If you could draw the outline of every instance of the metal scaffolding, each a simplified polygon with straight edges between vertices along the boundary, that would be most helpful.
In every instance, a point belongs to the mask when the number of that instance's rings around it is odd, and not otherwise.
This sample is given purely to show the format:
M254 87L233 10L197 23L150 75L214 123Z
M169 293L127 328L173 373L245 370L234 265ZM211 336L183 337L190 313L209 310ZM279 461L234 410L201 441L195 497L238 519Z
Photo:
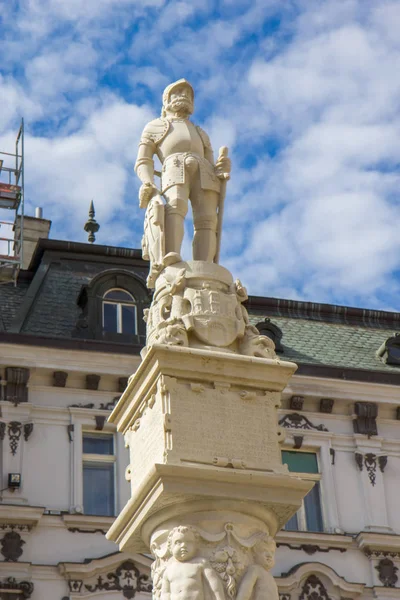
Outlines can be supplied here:
M0 283L16 282L18 275L23 263L24 206L24 123L23 118L15 141L15 153L0 151Z

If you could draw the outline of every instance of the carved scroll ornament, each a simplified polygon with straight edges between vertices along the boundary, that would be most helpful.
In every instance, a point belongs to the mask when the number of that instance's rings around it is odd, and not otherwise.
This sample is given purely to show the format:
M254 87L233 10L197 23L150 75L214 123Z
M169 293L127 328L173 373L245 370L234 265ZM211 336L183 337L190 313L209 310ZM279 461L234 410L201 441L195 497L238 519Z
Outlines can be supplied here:
M287 414L279 420L279 425L288 428L300 429L307 430L313 430L326 432L329 430L322 424L318 425L314 425L307 417L298 413L291 413Z
M11 597L17 600L30 598L34 590L34 586L32 582L27 581L23 581L19 582L13 577L8 577L4 582L0 582L0 598L3 598L3 592L4 594L4 598Z
M118 591L122 592L123 597L129 600L135 597L136 593L141 592L152 592L152 585L147 575L141 573L132 561L125 561L113 572L108 573L105 577L99 576L95 585L84 585L87 591L91 592L102 591Z
M23 553L22 547L26 542L21 538L20 534L15 531L8 531L0 541L1 547L1 552L6 562L14 562L18 560Z
M378 456L372 453L361 454L358 451L355 455L356 464L361 472L365 466L371 485L374 486L376 485L376 474L378 465L380 470L383 473L387 464L388 457L385 455Z
M311 574L307 579L302 587L302 591L299 597L299 600L331 600L323 583L315 574Z
M375 567L378 572L379 579L385 587L389 587L394 588L398 580L397 572L399 568L394 565L393 561L388 558L384 558L379 561L377 566Z

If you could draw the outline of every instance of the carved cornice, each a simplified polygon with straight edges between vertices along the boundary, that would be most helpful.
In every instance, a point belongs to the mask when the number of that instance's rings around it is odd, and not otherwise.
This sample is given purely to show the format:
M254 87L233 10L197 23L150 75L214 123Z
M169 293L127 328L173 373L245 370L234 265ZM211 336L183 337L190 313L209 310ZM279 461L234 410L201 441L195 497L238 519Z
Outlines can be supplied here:
M43 508L15 505L0 504L0 526L1 530L16 530L22 532L30 531L32 527L38 524L43 514L44 510Z
M62 517L65 524L68 530L73 533L102 533L104 536L115 519L112 517L100 517L78 514L64 514Z
M0 531L18 531L23 533L27 533L31 531L32 527L31 525L22 524L6 523L0 523Z
M363 550L365 555L369 558L374 559L388 558L392 558L398 560L400 559L400 551L392 551L376 549L374 550L366 546Z
M315 554L317 552L328 552L332 550L334 551L338 551L342 553L346 552L347 548L343 547L327 546L320 546L316 544L310 544L304 543L299 545L289 544L291 543L278 542L276 547L284 546L289 548L293 550L303 550L306 554L311 555Z
M288 428L307 430L313 430L326 432L329 430L322 424L318 425L314 425L306 416L298 413L291 413L287 414L279 420L279 425Z
M277 545L287 546L293 549L297 549L304 544L305 546L316 547L322 552L326 552L330 550L337 550L341 552L344 552L354 546L352 535L335 534L311 532L299 531L290 531L282 530L277 533L276 538Z
M361 532L356 539L359 548L370 558L383 558L387 557L396 558L400 558L400 535L387 534L374 532Z

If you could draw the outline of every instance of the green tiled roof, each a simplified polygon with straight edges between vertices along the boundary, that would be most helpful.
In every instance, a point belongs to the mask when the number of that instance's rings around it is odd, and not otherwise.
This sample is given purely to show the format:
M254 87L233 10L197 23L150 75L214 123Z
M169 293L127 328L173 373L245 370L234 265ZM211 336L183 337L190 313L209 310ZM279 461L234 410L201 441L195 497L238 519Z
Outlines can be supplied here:
M400 367L387 365L375 354L379 348L394 332L393 328L377 328L311 320L304 318L285 317L255 314L249 316L251 323L255 325L267 317L283 331L281 343L285 352L279 356L300 363L380 371L389 371L400 373Z

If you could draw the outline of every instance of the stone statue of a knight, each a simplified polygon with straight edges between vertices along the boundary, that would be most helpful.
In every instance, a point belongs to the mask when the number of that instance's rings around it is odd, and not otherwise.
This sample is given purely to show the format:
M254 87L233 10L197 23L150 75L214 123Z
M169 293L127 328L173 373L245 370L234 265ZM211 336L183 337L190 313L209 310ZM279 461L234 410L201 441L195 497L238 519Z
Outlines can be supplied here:
M163 96L162 115L146 125L141 136L135 170L142 183L139 194L140 206L148 209L145 225L144 245L144 257L151 261L150 286L163 266L181 261L180 253L184 234L184 220L188 210L188 202L190 198L192 206L194 224L193 259L211 262L215 260L217 249L217 230L218 212L220 208L221 181L228 180L231 166L229 159L223 151L215 164L209 136L199 127L193 124L189 118L194 109L194 92L192 87L184 78L166 87ZM154 154L158 157L162 165L161 180L159 190L154 181ZM163 215L159 206L165 203Z
M166 87L163 96L163 107L161 116L146 125L141 136L135 169L142 183L139 194L140 206L146 210L142 247L144 258L150 261L147 285L154 290L152 304L146 312L146 348L159 344L175 346L212 347L227 352L266 358L275 358L273 341L259 333L255 326L251 324L243 303L247 300L246 289L218 262L224 193L231 166L226 147L222 148L215 163L209 136L189 119L194 107L194 90L184 78ZM193 260L183 261L180 254L184 233L184 220L191 200L194 226ZM162 165L161 174L155 171L154 156L157 156ZM160 183L156 186L155 175L160 175Z

